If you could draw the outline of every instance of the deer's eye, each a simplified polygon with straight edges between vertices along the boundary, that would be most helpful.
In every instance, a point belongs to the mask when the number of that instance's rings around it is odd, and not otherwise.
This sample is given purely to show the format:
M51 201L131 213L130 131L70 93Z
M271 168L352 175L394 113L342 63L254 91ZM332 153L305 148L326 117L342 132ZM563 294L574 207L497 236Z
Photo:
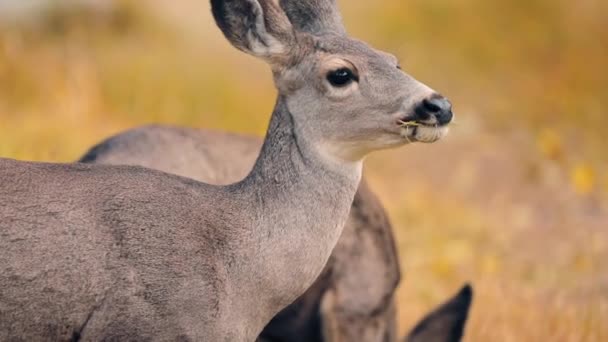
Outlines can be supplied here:
M354 81L358 81L357 76L353 72L353 71L347 68L341 68L334 71L328 72L327 79L333 87L343 87L349 84Z

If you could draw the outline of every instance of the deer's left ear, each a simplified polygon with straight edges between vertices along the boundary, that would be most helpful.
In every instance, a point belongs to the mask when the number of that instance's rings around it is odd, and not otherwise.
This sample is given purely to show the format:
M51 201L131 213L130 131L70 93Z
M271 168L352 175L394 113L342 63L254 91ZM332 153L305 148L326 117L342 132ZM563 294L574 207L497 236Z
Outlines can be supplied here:
M218 26L233 46L245 52L265 60L271 64L276 64L289 57L296 43L295 35L292 25L283 10L272 0L211 0L213 15Z
M426 341L449 342L456 342L461 341L463 335L471 304L473 297L473 289L468 283L453 297L425 317L415 326L405 341L408 342L422 342Z

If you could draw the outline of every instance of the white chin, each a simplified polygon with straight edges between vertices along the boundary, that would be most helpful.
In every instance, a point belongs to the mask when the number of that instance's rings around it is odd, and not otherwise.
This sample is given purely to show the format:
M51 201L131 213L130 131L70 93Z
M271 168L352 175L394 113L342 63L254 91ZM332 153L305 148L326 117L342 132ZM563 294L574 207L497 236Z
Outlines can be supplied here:
M403 127L401 130L401 135L409 141L413 142L432 143L437 141L443 138L448 134L449 130L447 126L436 127L432 126L418 126L414 127Z

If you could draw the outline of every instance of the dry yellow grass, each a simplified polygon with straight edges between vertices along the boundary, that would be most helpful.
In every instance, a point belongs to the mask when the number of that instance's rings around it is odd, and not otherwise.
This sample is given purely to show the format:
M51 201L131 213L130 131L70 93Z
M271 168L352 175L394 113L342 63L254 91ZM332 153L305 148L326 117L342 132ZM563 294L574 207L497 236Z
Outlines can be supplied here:
M388 208L395 225L405 278L398 294L401 326L404 332L422 313L455 291L464 281L471 281L477 291L467 335L468 341L608 341L608 203L608 147L601 128L607 125L608 75L602 71L608 58L608 34L602 25L608 5L601 1L570 2L542 0L523 2L388 0L377 2L358 0L344 4L346 22L355 34L382 48L397 52L405 69L452 98L460 121L446 141L431 146L412 146L378 154L368 160L368 176ZM0 27L0 156L22 159L72 161L99 139L129 127L153 121L263 134L273 102L272 80L264 65L231 49L213 27L205 1L182 0L179 5L149 0L150 9L142 10L141 2L120 2L116 12L102 14L80 10L57 10L30 23L4 24Z

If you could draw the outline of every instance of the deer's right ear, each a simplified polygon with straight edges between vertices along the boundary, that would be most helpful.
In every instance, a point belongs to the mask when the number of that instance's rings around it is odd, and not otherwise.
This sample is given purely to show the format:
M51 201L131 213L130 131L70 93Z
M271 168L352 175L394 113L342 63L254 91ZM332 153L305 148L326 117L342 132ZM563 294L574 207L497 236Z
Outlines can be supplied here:
M277 63L289 56L290 52L295 44L295 35L292 25L283 10L272 0L211 0L212 12L218 26L229 41L237 48L243 51L266 60L272 64Z

